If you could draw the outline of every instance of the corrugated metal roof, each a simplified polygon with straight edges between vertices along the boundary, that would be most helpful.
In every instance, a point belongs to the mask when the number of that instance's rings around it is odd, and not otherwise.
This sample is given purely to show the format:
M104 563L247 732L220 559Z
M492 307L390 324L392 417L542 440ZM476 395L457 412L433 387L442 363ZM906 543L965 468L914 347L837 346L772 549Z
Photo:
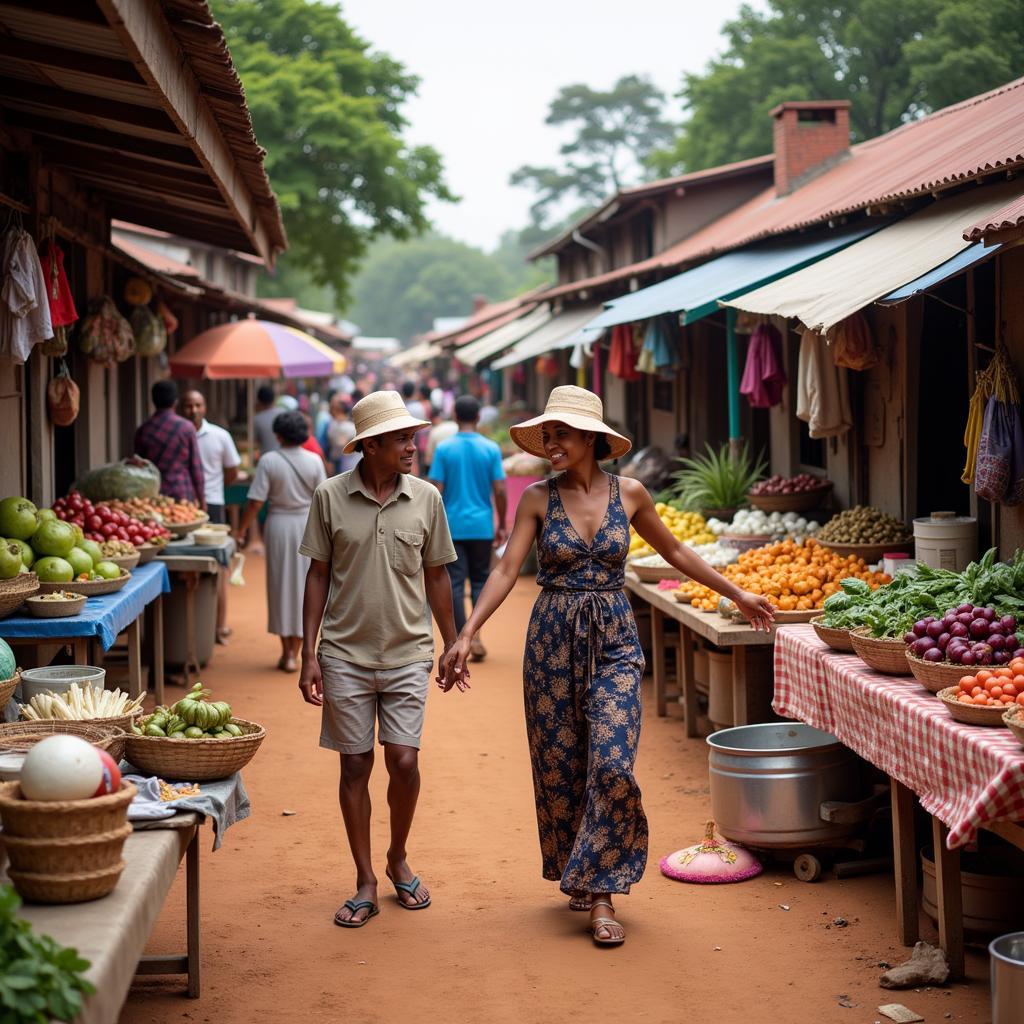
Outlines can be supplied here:
M964 238L971 241L977 241L990 234L1024 227L1024 195L1012 201L982 220L965 229Z
M838 219L856 212L881 208L1024 165L1024 77L903 126L887 134L852 147L849 157L793 192L779 198L772 187L654 257L629 266L550 289L537 298L551 298L585 289L601 287L657 270L673 269L773 235L779 235Z

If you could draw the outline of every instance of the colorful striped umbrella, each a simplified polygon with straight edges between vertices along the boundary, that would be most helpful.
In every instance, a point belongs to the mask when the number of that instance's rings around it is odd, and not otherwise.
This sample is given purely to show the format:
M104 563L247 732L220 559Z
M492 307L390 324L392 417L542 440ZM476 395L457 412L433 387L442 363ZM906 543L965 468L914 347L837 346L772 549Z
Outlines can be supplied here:
M247 319L216 326L197 335L169 358L172 375L180 377L214 379L247 379L327 377L344 372L347 363L343 356L307 333L279 323L256 319Z

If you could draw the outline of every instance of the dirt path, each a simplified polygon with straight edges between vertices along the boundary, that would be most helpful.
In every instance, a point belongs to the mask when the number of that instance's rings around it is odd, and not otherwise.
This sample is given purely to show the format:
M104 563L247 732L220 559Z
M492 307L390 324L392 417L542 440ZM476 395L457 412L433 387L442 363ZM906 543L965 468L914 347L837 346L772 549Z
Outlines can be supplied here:
M218 651L203 679L241 715L266 724L269 737L245 776L254 816L232 829L216 856L203 849L203 997L195 1002L182 997L179 980L150 979L134 987L120 1019L127 1024L155 1024L183 1020L235 1024L252 1021L452 1022L666 1022L706 1020L722 1024L784 1024L877 1021L879 1003L904 1002L932 1022L950 1019L978 1024L988 1020L987 965L981 954L969 954L970 983L944 991L890 993L877 987L879 961L900 962L906 952L895 943L893 882L884 876L802 885L782 866L742 885L691 887L661 877L657 864L662 855L699 840L709 805L704 744L685 740L680 721L646 716L637 770L651 827L650 861L644 881L617 903L630 937L620 950L596 950L555 886L541 879L521 697L520 664L525 627L536 588L523 580L484 637L491 656L475 673L470 694L431 692L422 762L424 787L410 848L411 863L432 888L434 907L416 914L402 911L382 884L382 913L362 931L343 931L330 923L335 909L351 894L353 877L336 802L337 756L317 748L319 714L301 703L293 678L273 670L277 641L265 633L262 563L249 558L244 590L231 589L232 644ZM150 941L151 952L183 947L183 870ZM385 776L380 758L373 783L375 848L382 883L386 830ZM847 928L826 927L838 915L851 922Z

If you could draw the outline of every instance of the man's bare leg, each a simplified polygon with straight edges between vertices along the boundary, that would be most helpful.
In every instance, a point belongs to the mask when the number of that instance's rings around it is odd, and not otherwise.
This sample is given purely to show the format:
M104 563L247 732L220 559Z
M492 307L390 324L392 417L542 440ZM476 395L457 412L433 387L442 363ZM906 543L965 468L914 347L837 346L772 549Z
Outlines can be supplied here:
M388 870L393 881L408 883L416 876L407 863L407 842L413 819L420 789L420 777L418 765L418 750L410 745L385 744L385 762L389 775L388 800L391 813L391 845L387 854ZM430 892L421 884L413 894L399 891L398 898L408 907L427 902Z
M357 890L352 901L368 900L377 904L377 879L372 867L370 833L371 800L367 789L374 761L374 750L365 753L352 755L341 754L341 774L339 786L339 800L348 841L357 872ZM369 908L362 908L354 913L343 906L335 915L339 920L363 921L369 912Z

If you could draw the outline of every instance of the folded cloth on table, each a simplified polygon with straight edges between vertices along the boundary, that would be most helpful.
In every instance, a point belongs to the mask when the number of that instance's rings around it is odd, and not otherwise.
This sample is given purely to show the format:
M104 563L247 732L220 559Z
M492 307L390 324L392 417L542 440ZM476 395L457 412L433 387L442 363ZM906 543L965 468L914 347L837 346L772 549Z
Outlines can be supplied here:
M167 802L160 801L159 781L156 777L141 775L136 767L123 760L121 768L123 778L135 784L139 791L129 808L128 815L129 820L150 821L169 817L180 811L191 811L212 819L214 830L214 851L220 847L224 833L231 825L248 817L251 811L251 805L239 772L223 779L199 783L202 793ZM167 809L169 813L154 813L150 806L159 802L159 808Z

